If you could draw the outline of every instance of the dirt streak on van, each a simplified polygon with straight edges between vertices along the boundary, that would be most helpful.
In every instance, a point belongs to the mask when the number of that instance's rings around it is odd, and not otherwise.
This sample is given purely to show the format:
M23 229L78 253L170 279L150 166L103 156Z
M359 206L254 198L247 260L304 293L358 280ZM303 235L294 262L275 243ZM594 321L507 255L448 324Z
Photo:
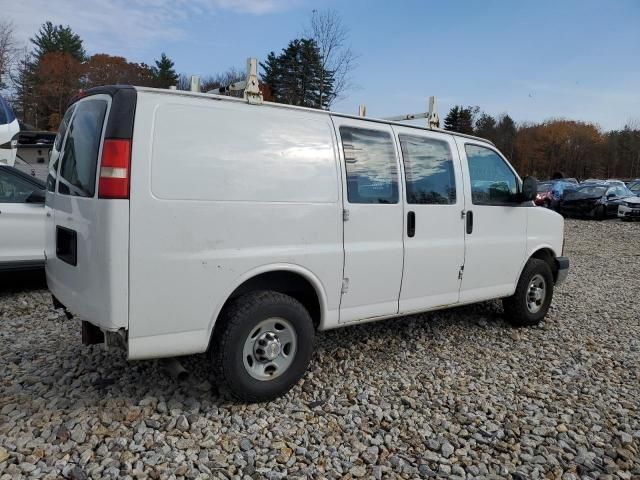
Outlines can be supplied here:
M550 306L554 285L566 278L568 261L563 255L563 217L534 205L536 179L520 177L490 142L469 136L317 110L266 103L257 106L224 96L120 86L91 89L74 101L65 115L52 152L47 189L47 280L55 302L83 320L83 341L125 344L130 360L210 352L213 373L239 398L250 401L266 400L287 392L304 374L311 356L315 332L344 325L503 297L506 313L515 324L530 325L541 321Z

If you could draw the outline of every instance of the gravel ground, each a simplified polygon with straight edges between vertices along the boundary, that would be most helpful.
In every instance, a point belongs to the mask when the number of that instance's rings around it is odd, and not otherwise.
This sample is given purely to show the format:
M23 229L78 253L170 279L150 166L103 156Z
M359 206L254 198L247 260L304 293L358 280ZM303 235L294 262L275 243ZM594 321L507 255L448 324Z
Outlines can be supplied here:
M309 374L286 397L267 404L240 406L221 396L208 380L205 356L190 357L183 363L192 373L185 382L174 381L157 361L126 363L123 353L80 345L79 323L62 319L50 306L50 296L41 287L0 292L0 479L31 478L402 478L432 477L465 478L601 478L640 479L640 223L567 221L567 250L573 265L568 281L558 288L546 323L535 328L513 329L504 322L497 302L321 333Z

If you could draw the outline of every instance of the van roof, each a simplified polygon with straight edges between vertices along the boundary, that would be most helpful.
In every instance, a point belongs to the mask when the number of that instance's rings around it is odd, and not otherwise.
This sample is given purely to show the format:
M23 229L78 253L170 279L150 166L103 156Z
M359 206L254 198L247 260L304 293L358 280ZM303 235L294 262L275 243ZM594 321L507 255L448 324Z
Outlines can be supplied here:
M326 110L317 109L265 101L262 105L270 107L311 112L318 114L325 114L340 117L360 120L364 121L394 125L426 131L434 131L460 137L471 139L489 144L495 146L494 143L487 139L475 136L447 130L439 128L430 128L399 122L369 117L364 117ZM122 85L95 87L82 92L72 99L71 103L85 96L102 93L113 95L117 90L134 88L137 91L162 94L195 97L203 99L214 99L220 101L237 102L246 103L244 99L228 96L215 94L157 88Z

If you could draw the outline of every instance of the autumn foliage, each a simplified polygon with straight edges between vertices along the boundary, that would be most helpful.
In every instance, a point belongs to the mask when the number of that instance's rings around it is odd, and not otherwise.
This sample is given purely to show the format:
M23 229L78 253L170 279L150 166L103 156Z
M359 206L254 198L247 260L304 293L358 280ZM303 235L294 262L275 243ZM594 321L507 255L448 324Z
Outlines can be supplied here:
M640 127L627 125L623 130L604 132L595 124L564 119L554 119L535 124L525 123L517 126L509 116L505 114L496 119L486 113L479 114L480 109L475 107L454 106L445 118L445 129L476 135L491 140L512 163L521 175L532 175L542 179L548 179L558 174L579 179L592 178L608 179L613 178L640 178Z

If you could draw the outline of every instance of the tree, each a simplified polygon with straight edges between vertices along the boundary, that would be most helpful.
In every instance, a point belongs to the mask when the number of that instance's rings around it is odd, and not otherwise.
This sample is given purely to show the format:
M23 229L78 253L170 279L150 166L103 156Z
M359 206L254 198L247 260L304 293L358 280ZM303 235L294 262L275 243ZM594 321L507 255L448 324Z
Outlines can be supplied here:
M540 124L524 125L517 131L515 142L515 163L519 171L534 175L540 178L549 178L556 172L560 172L571 177L584 178L591 176L604 176L606 167L602 161L604 145L602 134L596 126L588 123L566 120L551 120ZM499 147L505 154L510 155L505 146Z
M9 21L0 21L0 90L6 88L10 70L15 59L17 52L16 43L14 35L14 25Z
M39 32L30 40L34 47L33 54L37 63L45 55L49 53L59 52L68 54L80 62L85 60L86 53L83 46L83 42L81 38L71 30L70 26L54 25L49 20L41 26Z
M83 71L83 66L74 56L65 52L54 52L43 55L38 64L37 75L38 80L35 90L38 100L46 110L49 129L56 129L69 101L81 86L80 82Z
M357 56L348 45L349 31L343 24L339 14L334 10L317 11L313 10L306 35L315 41L318 48L321 68L320 77L321 86L319 91L320 103L329 107L335 99L341 98L352 86L351 74L356 66ZM332 82L325 82L323 76L326 72L330 72ZM331 89L325 91L325 84L331 83Z
M96 54L87 59L84 65L84 88L90 88L95 86L125 84L143 86L153 86L156 79L153 69L145 64L131 63L127 61L124 57L113 56L106 54Z
M484 112L483 112L475 123L474 134L480 137L485 138L493 142L497 141L496 140L497 132L496 125L497 123L494 117Z
M474 134L474 121L479 111L479 106L472 107L470 106L464 107L460 105L452 107L446 117L444 123L446 130L454 131L465 134Z
M177 84L178 80L178 75L174 69L174 62L163 52L160 59L155 61L155 65L153 68L153 72L155 79L154 86L158 88L168 88Z
M496 127L496 134L494 142L501 152L509 158L513 157L517 132L516 126L514 121L508 114L504 114L500 118Z
M19 117L25 123L30 123L38 127L38 113L36 100L35 102L33 60L26 47L18 57L14 67L11 72L10 77L14 95L14 109Z
M260 64L263 70L262 79L271 89L273 97L277 102L316 108L328 108L329 102L333 94L333 73L323 69L319 51L314 39L303 39L292 40L278 57L272 51L268 56L266 61Z

